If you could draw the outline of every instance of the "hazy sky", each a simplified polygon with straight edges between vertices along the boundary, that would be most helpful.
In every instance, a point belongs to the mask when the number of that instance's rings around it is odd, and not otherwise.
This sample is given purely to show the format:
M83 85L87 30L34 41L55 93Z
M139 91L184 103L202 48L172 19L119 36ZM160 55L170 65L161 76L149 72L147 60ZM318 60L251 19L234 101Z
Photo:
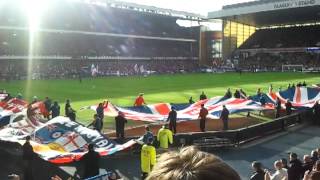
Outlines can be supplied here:
M219 10L221 9L223 5L233 4L243 2L253 1L251 0L120 0L123 1L130 2L140 4L159 7L162 8L166 8L176 10L191 12L199 14L204 15L206 16L208 12L213 11Z

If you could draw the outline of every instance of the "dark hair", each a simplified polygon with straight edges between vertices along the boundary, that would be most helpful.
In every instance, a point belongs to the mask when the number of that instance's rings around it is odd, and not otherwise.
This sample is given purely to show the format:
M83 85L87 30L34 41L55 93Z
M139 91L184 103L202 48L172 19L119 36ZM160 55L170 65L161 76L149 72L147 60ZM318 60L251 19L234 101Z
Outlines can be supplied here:
M32 139L31 138L30 136L26 136L26 140L28 141Z
M257 161L253 161L252 166L258 170L260 170L262 168L262 164L261 163Z

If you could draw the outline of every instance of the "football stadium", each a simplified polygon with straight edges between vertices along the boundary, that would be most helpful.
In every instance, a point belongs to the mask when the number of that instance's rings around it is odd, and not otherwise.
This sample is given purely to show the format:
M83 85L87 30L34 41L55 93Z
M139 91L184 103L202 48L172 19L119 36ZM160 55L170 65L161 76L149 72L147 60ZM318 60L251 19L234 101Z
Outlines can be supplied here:
M132 179L163 180L205 180L209 179L226 180L320 180L320 0L280 0L196 1L184 2L176 0L158 3L135 0L1 0L0 8L0 179L25 180L69 180L73 179L96 180ZM200 12L198 6L207 9ZM186 8L190 3L192 8Z

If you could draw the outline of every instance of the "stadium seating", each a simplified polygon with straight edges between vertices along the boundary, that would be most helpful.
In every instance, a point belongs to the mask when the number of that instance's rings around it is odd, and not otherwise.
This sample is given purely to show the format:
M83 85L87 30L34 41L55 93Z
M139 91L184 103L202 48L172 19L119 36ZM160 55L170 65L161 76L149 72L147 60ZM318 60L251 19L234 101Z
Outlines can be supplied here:
M319 25L315 26L303 26L283 28L269 29L262 29L255 32L245 43L240 46L240 49L264 48L280 48L303 47L315 47L320 45L320 37L319 39L320 31L320 26Z

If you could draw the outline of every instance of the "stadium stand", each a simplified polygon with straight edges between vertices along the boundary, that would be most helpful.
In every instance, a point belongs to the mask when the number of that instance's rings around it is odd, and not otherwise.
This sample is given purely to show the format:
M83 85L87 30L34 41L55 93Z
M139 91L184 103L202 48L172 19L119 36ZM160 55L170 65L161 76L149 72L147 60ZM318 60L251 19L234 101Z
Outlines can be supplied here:
M198 68L197 61L199 52L198 45L200 27L185 27L179 26L176 22L179 17L132 9L107 6L103 6L78 2L53 1L50 5L49 9L42 14L40 26L34 35L35 41L31 58L37 60L32 67L33 76L40 78L55 77L71 77L75 74L89 75L91 72L87 71L92 65L99 66L98 75L129 75L136 74L134 68L136 64L140 67L143 65L145 71L157 73L175 73L183 71L194 71ZM0 64L5 70L0 73L0 78L4 79L9 76L13 79L23 79L26 75L27 70L25 65L30 53L29 43L30 39L28 19L23 9L15 8L15 1L7 1L2 4L1 8L5 8L7 11L1 11L0 36Z

